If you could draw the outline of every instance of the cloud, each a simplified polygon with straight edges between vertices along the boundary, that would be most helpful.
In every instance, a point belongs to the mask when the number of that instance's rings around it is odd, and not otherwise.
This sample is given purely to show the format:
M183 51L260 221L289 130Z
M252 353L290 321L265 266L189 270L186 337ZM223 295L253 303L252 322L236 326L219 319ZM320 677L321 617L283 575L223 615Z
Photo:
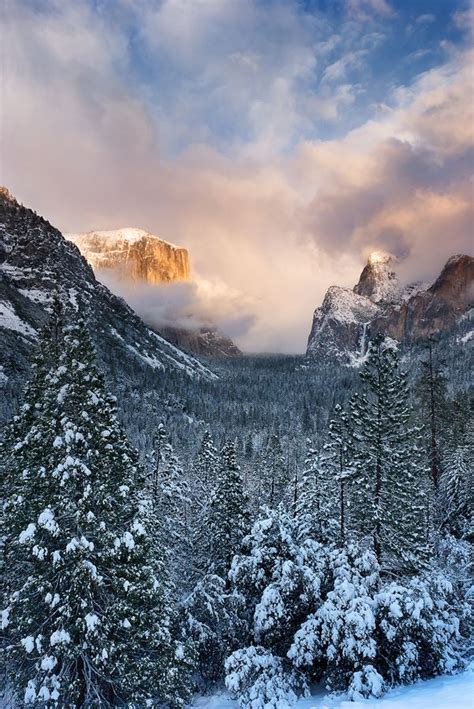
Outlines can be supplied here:
M311 164L316 171L320 165L326 177L325 184L315 191L317 195L303 211L304 224L317 243L326 247L367 251L378 246L410 257L411 267L406 269L415 275L417 268L422 276L432 277L435 271L451 253L468 250L472 243L473 204L470 195L472 160L474 154L472 128L474 124L473 106L469 91L472 56L467 53L453 57L445 66L422 75L413 86L395 91L396 105L376 124L369 122L337 142L305 145L301 152L307 170Z
M356 128L344 130L341 121L354 112L361 96L369 100L364 72L373 47L383 41L378 31L369 36L355 14L356 6L386 20L393 16L387 3L352 3L352 15L335 26L325 16L303 14L299 3L276 3L270 14L261 2L215 0L148 2L121 0L105 13L108 3L56 2L38 14L37 5L9 3L4 31L6 68L2 85L1 178L19 198L66 231L78 232L135 225L189 248L196 282L151 293L145 289L126 295L151 318L198 322L211 316L246 350L303 352L314 309L330 284L351 285L356 282L368 250L383 247L403 257L403 276L433 278L449 254L470 249L472 218L470 171L472 160L471 54L466 50L450 50L443 63L400 86L388 86L383 102L365 101L370 115L360 115ZM351 51L359 57L359 69L347 63ZM329 123L335 128L329 136L321 129ZM328 70L333 80L321 81Z
M347 6L349 13L358 18L364 20L370 19L375 15L386 17L391 17L396 14L391 4L386 0L347 0Z
M98 279L117 295L123 297L146 322L158 328L174 327L197 330L204 326L215 325L231 337L243 336L255 322L254 305L251 299L244 294L230 287L216 278L210 281L195 274L192 281L170 283L157 286L121 280L112 271L102 270L97 273Z
M431 24L431 23L435 22L436 18L434 14L430 13L426 13L421 15L420 15L416 18L415 22L418 24Z

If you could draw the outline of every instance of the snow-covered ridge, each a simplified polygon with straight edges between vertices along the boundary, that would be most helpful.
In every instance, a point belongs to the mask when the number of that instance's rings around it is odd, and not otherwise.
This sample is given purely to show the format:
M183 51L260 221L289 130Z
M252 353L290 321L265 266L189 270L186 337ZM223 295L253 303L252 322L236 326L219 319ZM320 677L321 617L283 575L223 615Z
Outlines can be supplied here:
M331 286L327 291L321 310L332 318L342 323L354 323L365 322L371 319L379 312L378 306L369 298L365 296L356 294L352 290L336 286Z
M164 283L174 281L188 280L190 276L189 254L187 250L158 237L142 229L132 227L109 231L93 231L81 234L66 233L66 238L77 246L84 257L95 271L101 271L106 269L110 272L114 272L116 277L121 281L142 281L152 284Z
M84 242L91 239L102 240L110 245L116 242L127 242L131 244L135 243L143 239L154 239L174 249L180 249L182 248L158 236L143 229L134 227L126 227L115 230L95 230L83 233L65 233L64 236L66 239L75 243L79 241Z

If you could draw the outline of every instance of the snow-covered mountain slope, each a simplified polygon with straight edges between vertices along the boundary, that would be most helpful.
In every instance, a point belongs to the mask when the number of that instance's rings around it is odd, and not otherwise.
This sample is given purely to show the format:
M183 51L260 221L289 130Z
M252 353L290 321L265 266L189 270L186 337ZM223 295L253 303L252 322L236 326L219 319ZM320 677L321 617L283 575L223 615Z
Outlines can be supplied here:
M122 299L115 296L95 278L94 273L75 245L64 239L61 233L33 211L19 205L4 188L0 193L0 363L3 382L9 381L11 386L22 380L34 355L39 331L48 319L48 310L55 294L59 293L65 305L66 317L73 318L80 314L86 318L104 369L112 381L124 380L140 389L144 378L152 379L169 375L211 380L217 376L196 359L188 355L147 327L137 315Z
M120 273L121 278L134 281L141 280L153 284L186 280L190 278L189 252L144 230L136 228L123 228L118 230L108 231L95 231L79 234L66 233L65 238L76 244L84 257L96 272L103 269L112 270Z
M332 285L328 290L321 307L315 310L310 338L308 343L307 356L311 358L325 358L334 357L338 359L343 353L353 350L354 344L361 340L366 324L376 317L380 312L379 306L366 296L354 293L352 290Z
M233 341L214 326L210 324L195 330L177 327L167 327L160 330L167 340L168 340L184 350L202 357L217 359L225 359L243 356L241 350L237 347Z
M381 332L400 342L416 342L435 333L447 330L472 309L474 302L474 259L466 255L453 256L447 263L435 283L430 287L420 282L401 287L395 271L395 260L393 256L376 252L370 256L358 283L353 290L333 286L327 290L322 306L315 310L312 327L308 342L307 355L309 360L337 360L350 364L356 364L364 359L366 343L371 335Z

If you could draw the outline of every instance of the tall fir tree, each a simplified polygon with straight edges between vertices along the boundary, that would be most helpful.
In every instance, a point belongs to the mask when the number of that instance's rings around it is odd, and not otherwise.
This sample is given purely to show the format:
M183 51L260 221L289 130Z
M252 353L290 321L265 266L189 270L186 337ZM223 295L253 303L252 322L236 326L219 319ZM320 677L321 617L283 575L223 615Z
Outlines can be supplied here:
M267 443L262 459L261 469L262 487L263 498L260 503L265 502L270 507L274 509L283 501L288 491L289 476L287 460L281 443L280 436L276 433L272 433L269 437Z
M209 507L217 482L219 467L219 456L210 433L206 431L204 435L197 455L192 467L191 492L190 490L192 518L191 541L191 557L189 566L191 582L196 583L206 574L209 564L211 542L209 534Z
M210 432L206 431L204 435L197 455L193 467L193 471L196 482L196 487L206 494L215 487L219 465L219 456Z
M427 439L427 448L429 452L431 482L436 495L438 491L442 472L442 432L446 414L446 383L441 366L436 362L433 347L433 342L430 338L427 345L427 358L421 361L421 372L420 383L422 408L425 415Z
M161 536L161 547L166 550L171 579L179 595L189 582L189 572L191 536L191 505L189 487L183 468L174 450L164 425L160 422L155 438L155 459L151 479L152 503L155 520L156 533Z
M219 472L218 481L209 506L208 521L208 531L210 542L210 558L209 570L226 579L233 557L238 551L244 537L249 530L250 523L249 508L249 500L244 488L239 466L236 459L235 442L229 442L224 445L221 454L221 467Z
M332 473L333 480L337 486L337 495L338 505L337 514L339 525L339 541L342 546L347 542L347 529L349 525L348 489L355 472L353 461L352 434L349 417L339 404L334 408L334 416L330 422L328 442L325 447L326 463Z
M310 446L307 453L302 474L298 485L296 506L295 511L297 534L299 540L312 539L322 543L328 543L334 537L334 521L332 517L332 500L334 496L334 488L328 474L328 466L322 455L314 448Z
M361 377L364 387L362 393L356 393L351 399L350 410L355 473L350 484L350 494L352 526L358 537L371 538L378 562L384 567L417 568L426 553L426 526L419 523L426 515L426 499L424 482L426 469L419 429L411 424L412 413L408 402L409 394L406 373L400 370L397 352L393 347L387 345L383 337L379 336L371 343L368 359L361 372Z
M443 532L448 532L458 538L462 538L474 542L474 519L473 515L474 505L474 426L472 419L467 425L463 436L458 439L457 444L450 448L446 454L440 486L440 507L442 511L441 525Z
M44 377L41 391L35 391L37 415L32 419L27 409L24 424L14 423L19 436L6 459L9 477L17 482L5 499L6 577L4 622L8 646L8 678L18 702L38 706L104 707L122 704L132 707L159 700L180 707L187 696L187 662L183 646L172 637L173 611L165 590L163 562L154 556L140 491L145 481L135 450L130 446L117 421L115 399L107 394L83 321L66 329L59 343L60 359Z

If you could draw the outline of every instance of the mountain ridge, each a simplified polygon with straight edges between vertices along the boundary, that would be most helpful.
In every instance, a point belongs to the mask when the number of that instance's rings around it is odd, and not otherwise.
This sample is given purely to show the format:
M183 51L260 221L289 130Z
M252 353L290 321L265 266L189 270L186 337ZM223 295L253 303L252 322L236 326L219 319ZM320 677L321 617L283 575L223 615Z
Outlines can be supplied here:
M2 335L0 346L0 370L3 387L8 384L15 392L27 372L33 358L39 331L47 321L52 300L58 293L71 316L78 311L86 319L101 363L107 376L117 385L121 382L140 391L144 377L152 380L161 375L186 376L210 381L217 378L216 374L196 359L184 352L147 326L125 301L110 292L108 288L97 280L91 267L83 257L76 245L69 241L46 220L20 204L5 190L0 190L0 330Z
M397 260L389 254L377 255L369 259L361 274L359 281L352 289L335 286L329 288L321 306L315 310L306 353L307 360L328 360L335 357L339 361L350 365L362 360L364 353L361 348L368 338L380 332L399 342L414 343L450 327L474 306L474 257L462 254L450 257L437 278L430 286L419 282L404 287L400 285L394 267Z
M142 229L128 227L115 230L101 230L75 234L66 232L65 238L75 244L95 271L112 270L119 273L121 278L132 281L142 280L152 284L168 283L175 281L186 281L190 279L190 268L189 255L187 249L178 246Z

